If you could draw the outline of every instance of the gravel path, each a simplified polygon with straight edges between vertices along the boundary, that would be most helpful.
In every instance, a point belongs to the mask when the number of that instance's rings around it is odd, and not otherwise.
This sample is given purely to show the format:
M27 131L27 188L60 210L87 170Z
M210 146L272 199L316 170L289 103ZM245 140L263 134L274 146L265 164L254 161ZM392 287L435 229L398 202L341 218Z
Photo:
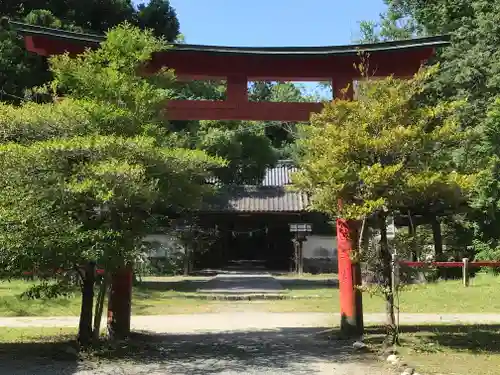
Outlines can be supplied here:
M84 363L73 361L41 361L34 363L25 360L21 361L3 360L0 364L0 373L14 375L105 375L147 375L173 374L205 375L209 374L230 375L243 374L256 375L261 374L276 375L280 374L295 375L315 374L320 375L386 375L391 373L383 364L371 358L353 355L351 346L317 339L315 335L316 331L309 329L296 329L271 332L222 333L190 335L169 335L150 347L146 353L140 352L125 361L106 361L106 363Z
M72 361L37 360L12 357L12 351L0 349L0 374L23 375L101 375L145 375L176 374L204 375L215 374L224 375L245 374L252 375L263 374L276 375L280 374L295 375L315 374L322 375L356 375L360 374L381 375L391 374L390 370L370 356L353 354L352 343L327 340L317 333L331 326L332 316L327 314L225 313L219 314L177 315L165 316L135 316L132 323L135 330L148 330L151 336L147 336L148 348L133 354L127 361L117 360L97 364ZM77 319L73 317L62 318L0 318L0 326L20 327L37 326L75 326ZM37 349L27 347L22 350L29 354Z
M320 313L277 313L254 312L223 313L178 315L132 316L132 330L145 330L160 333L190 333L211 332L261 330L284 328L319 327L329 327L339 322L336 314ZM436 323L449 324L500 323L500 314L423 314L401 313L400 318L400 324L413 324ZM78 317L0 317L0 327L75 327L78 323ZM384 323L385 317L384 313L376 314L364 314L364 321L368 324Z
M337 317L331 314L313 313L265 313L249 312L235 313L156 316L133 316L132 323L134 329L149 331L146 341L148 346L128 355L127 360L116 360L97 363L72 360L35 359L31 354L40 349L27 343L19 352L24 354L18 358L10 348L0 345L0 374L23 375L133 375L187 374L192 375L278 374L295 375L315 374L322 375L385 375L393 373L384 364L371 357L353 354L351 343L325 340L319 333L337 321ZM500 314L400 314L402 324L437 323L500 323ZM17 327L75 327L78 320L74 317L54 317L50 318L0 318L0 326ZM384 314L365 314L365 322L370 323L384 322Z

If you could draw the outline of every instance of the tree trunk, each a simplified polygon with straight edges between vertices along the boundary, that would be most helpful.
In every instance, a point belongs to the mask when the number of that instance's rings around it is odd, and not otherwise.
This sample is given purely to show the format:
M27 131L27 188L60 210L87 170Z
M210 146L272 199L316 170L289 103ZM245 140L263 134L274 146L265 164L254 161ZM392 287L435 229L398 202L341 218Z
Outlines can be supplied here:
M381 213L379 217L380 241L380 257L382 272L382 286L385 291L384 293L386 301L386 317L387 335L385 343L388 346L396 344L398 340L398 334L395 317L394 309L394 291L392 289L392 256L388 244L387 232L386 215Z
M94 294L95 272L95 263L91 262L88 262L85 267L84 274L82 278L82 285L81 289L82 295L81 310L79 323L78 340L79 344L83 347L88 347L91 345L92 337L92 318Z
M418 261L418 257L417 252L416 245L414 240L412 240L410 255L410 260L413 261ZM409 237L414 239L414 238L416 234L416 228L412 221L411 217L409 215L409 220L410 222L408 226L408 233Z
M197 240L194 240L189 252L188 265L188 274L190 274L193 272L194 268L194 255L198 250L198 246L200 246Z
M112 276L110 294L108 304L108 318L107 325L109 338L113 340L121 340L127 338L130 333L131 307L133 272L131 266L125 266L118 269Z
M443 245L441 229L441 225L436 216L433 216L431 220L435 253L435 261L443 261ZM438 268L438 274L440 278L444 277L446 276L444 268Z
M189 275L190 261L190 254L189 247L190 246L186 245L184 247L184 276L188 276Z
M100 335L101 322L104 306L104 302L108 286L108 277L107 273L104 273L102 281L100 287L98 296L96 301L96 305L94 318L93 339L94 343L98 343Z

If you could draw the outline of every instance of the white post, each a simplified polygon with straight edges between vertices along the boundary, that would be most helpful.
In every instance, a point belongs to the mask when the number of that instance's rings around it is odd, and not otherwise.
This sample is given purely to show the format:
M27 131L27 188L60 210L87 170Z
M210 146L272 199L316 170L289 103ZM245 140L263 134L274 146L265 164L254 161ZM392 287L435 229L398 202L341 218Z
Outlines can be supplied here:
M396 249L394 248L392 255L392 277L391 281L392 281L391 285L392 287L393 299L395 298L398 292L399 285L400 281L400 271L398 258ZM396 327L399 327L399 301L394 300L394 305L397 309L395 319L396 317Z
M398 286L399 288L400 274L399 265L396 246L393 247L392 258L392 286L393 293L394 295L397 291ZM392 216L391 219L391 223L392 231L390 234L390 238L393 239L395 238L396 226L395 228L394 216Z
M463 258L463 269L462 267L463 273L463 283L464 287L468 287L469 285L469 259L467 258Z
M392 255L392 284L393 294L394 292L395 294L398 289L400 281L400 274L399 263L396 251L394 250L393 254Z

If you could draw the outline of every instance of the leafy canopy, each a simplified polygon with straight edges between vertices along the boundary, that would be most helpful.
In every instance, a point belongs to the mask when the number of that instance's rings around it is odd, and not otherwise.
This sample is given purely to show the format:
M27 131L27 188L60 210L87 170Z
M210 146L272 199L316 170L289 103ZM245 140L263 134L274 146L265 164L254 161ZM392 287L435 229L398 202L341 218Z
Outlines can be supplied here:
M302 127L300 171L295 177L294 182L296 186L311 193L314 208L334 216L357 218L383 210L397 211L429 204L440 205L447 203L456 204L462 201L465 193L470 189L474 181L474 176L459 173L451 151L467 137L467 132L462 131L455 115L459 102L443 102L435 106L419 106L413 99L422 92L424 84L436 71L437 67L427 70L423 70L409 80L401 80L390 77L379 80L367 80L360 83L357 101L337 100L311 119L311 125Z
M35 0L1 0L0 5L0 15L14 20L36 25L74 31L101 34L122 23L127 22L145 29L151 29L155 36L165 38L169 43L179 38L179 22L175 11L168 0L151 0L136 6L129 0L47 0L43 1ZM0 25L0 90L4 90L6 94L0 95L0 101L19 104L19 98L25 96L25 91L47 82L51 79L45 58L27 52L24 47L24 40L18 36L15 30L4 30Z
M500 240L498 229L500 218L500 188L498 184L498 161L499 156L497 144L498 110L498 102L500 95L500 61L498 49L500 42L500 0L438 0L434 1L412 0L386 0L388 8L383 17L391 15L398 25L404 20L409 20L421 34L428 35L450 34L452 42L450 46L438 51L436 59L440 64L441 68L429 83L420 100L433 105L442 101L466 100L465 105L459 109L461 128L474 129L480 136L480 142L475 138L457 148L456 153L461 160L460 165L463 169L481 171L481 177L472 197L468 219L475 230L475 238L496 247Z
M26 103L20 106L0 105L0 123L3 129L0 162L3 171L0 184L7 193L0 198L0 217L5 229L0 236L0 268L13 272L34 268L44 269L67 268L93 259L110 270L137 256L143 236L155 230L156 216L198 207L203 197L211 189L204 183L211 169L224 166L224 159L210 156L202 151L173 146L165 126L163 108L170 95L168 84L172 79L172 72L162 71L143 80L139 73L154 51L166 47L165 42L127 23L108 32L106 41L99 50L86 52L74 60L65 55L49 59L54 78L49 87L52 93L65 96L47 104Z

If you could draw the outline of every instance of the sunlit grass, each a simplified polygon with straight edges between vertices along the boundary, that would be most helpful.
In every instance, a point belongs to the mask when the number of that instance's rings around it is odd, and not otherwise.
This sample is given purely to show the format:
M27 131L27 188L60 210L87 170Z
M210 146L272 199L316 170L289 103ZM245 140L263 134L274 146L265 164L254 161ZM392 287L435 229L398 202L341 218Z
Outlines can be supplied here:
M13 343L34 343L39 342L43 343L50 342L55 342L68 341L76 338L77 332L77 328L61 327L62 328L54 327L24 327L22 328L0 327L0 344Z
M178 278L160 278L151 284L146 283L134 289L132 310L135 315L181 314L196 313L209 313L225 311L313 312L329 312L337 314L339 310L339 289L320 283L309 285L299 282L283 281L287 296L296 298L282 300L240 301L209 300L202 298L196 293L196 289L206 278ZM500 300L497 295L500 288L500 277L484 274L480 274L471 280L471 286L464 289L460 280L444 281L428 284L408 286L400 294L400 312L417 313L500 313ZM11 282L0 282L0 316L75 316L79 314L80 306L80 297L77 291L72 297L44 300L30 300L18 298L22 292L32 286L33 282L16 280ZM363 297L363 306L366 313L384 311L384 302L380 296L371 296L366 292Z
M500 325L449 325L429 324L431 325L407 326L402 326L401 342L402 346L397 349L403 359L410 367L414 367L418 373L433 375L443 374L456 375L495 375L499 373L500 365ZM368 328L365 337L366 342L375 348L384 340L384 328Z
M469 288L464 287L461 280L440 281L436 283L415 285L406 287L400 294L400 304L402 312L423 313L491 313L500 312L500 300L497 293L500 289L500 277L495 276L488 274L481 273L472 278Z

